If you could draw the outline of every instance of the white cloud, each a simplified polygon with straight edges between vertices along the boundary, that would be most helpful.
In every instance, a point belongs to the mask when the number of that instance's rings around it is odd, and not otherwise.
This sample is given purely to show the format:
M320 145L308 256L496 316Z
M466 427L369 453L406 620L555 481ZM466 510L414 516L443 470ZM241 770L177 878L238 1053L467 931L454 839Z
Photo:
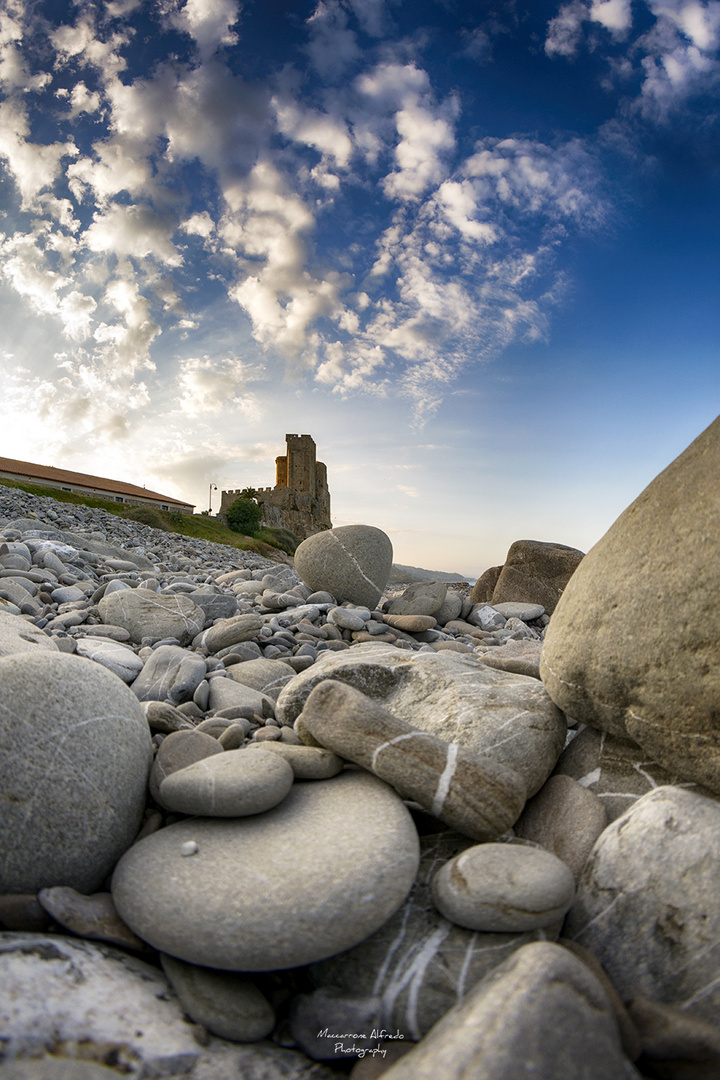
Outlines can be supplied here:
M206 211L193 213L181 226L187 233L197 235L207 239L211 236L215 228L215 224L210 214Z
M549 56L561 56L570 57L576 53L582 37L582 23L589 18L589 12L587 6L579 0L571 0L571 2L561 6L557 15L550 20L544 45L545 51Z
M160 216L149 207L141 204L133 205L113 204L105 210L97 212L84 235L85 242L91 251L119 256L132 256L139 259L151 257L170 266L179 266L183 260L170 239L177 225L170 216Z
M439 188L435 196L435 200L444 216L466 239L486 243L493 243L498 235L496 227L488 222L474 220L479 208L477 204L477 194L471 182L467 180L461 181L446 181Z
M58 305L58 312L62 320L66 336L71 340L82 341L86 340L90 335L93 315L97 307L97 303L92 296L85 295L75 289L59 300Z
M94 144L94 158L83 156L69 166L66 173L71 191L78 200L82 200L88 188L93 198L102 206L122 191L135 196L147 193L152 181L152 168L144 144L127 137L113 137L105 141Z
M717 48L720 25L720 4L715 0L647 0L649 8L657 18L666 20L675 26L693 46L704 51L709 51Z
M238 411L248 419L259 419L260 409L256 396L247 390L248 376L245 364L235 357L220 359L206 355L200 358L192 356L181 361L178 381L180 389L180 407L183 413L191 417L216 415L229 410Z
M277 119L278 128L284 135L317 150L326 157L332 159L338 167L344 168L348 165L352 151L352 143L345 123L340 119L313 109L303 109L294 101L276 96L271 100Z
M231 46L237 43L238 35L230 29L237 23L239 16L239 5L237 0L186 0L186 4L171 14L171 21L175 27L191 36L196 44L201 61L207 61L221 46Z
M307 51L313 66L323 78L335 79L344 74L348 67L357 62L361 56L355 33L349 29L347 12L338 0L319 0L314 12L307 21L310 33Z
M592 0L589 15L590 20L598 22L607 29L617 34L621 34L629 30L632 24L631 0Z
M655 122L665 122L672 111L682 106L694 95L715 92L720 81L720 58L717 53L720 42L720 0L645 0L646 16L654 19L653 24L633 41L626 56L607 55L608 73L602 80L605 89L612 89L614 80L626 80L637 72L642 83L639 97L629 106ZM549 21L545 49L549 56L575 57L583 40L586 27L601 25L616 39L626 37L634 24L630 0L591 0L590 6L580 0L572 0L560 7L557 15ZM588 45L596 51L603 46L596 35L589 35Z
M154 339L161 333L161 327L152 319L148 299L141 294L139 286L128 268L122 268L127 270L128 277L117 276L108 283L103 298L105 304L120 316L120 322L110 323L103 321L94 329L93 336L97 343L96 364L98 370L104 370L111 381L116 381L120 378L130 380L143 368L153 370L155 366L150 356L150 348Z
M356 87L362 95L384 111L397 110L406 104L412 104L431 91L431 85L427 72L412 64L401 64L394 62L382 62L372 70L357 77Z
M398 112L396 116L397 129L400 140L395 149L397 168L384 179L383 187L388 197L415 200L430 187L439 183L446 173L446 165L442 157L453 149L455 141L452 127L448 120L419 105L409 105Z
M110 79L126 69L127 64L121 53L122 48L129 43L134 35L133 28L126 28L112 32L104 39L98 34L96 24L96 13L91 7L80 12L75 25L62 24L49 34L49 39L56 51L56 63L60 66L83 62L100 72L105 81Z
M93 113L99 110L101 102L101 95L97 92L90 92L82 80L74 86L70 94L71 114L72 119L83 113Z
M349 0L352 9L365 33L375 37L380 37L387 29L389 20L386 8L385 0Z
M0 103L0 158L4 158L21 194L23 210L33 208L39 192L52 185L60 173L63 158L77 155L77 148L72 140L47 144L37 144L30 141L30 126L26 107L10 99Z
M455 147L453 124L459 109L458 101L452 97L440 106L435 102L427 73L413 64L402 65L392 62L384 62L356 79L356 89L380 117L392 111L398 140L394 148L395 167L383 180L383 189L390 198L415 201L431 187L440 183L447 173L446 159ZM372 135L369 145L372 157L376 156L382 141L379 129L366 122L364 133L355 133L361 145Z
M27 299L34 310L42 314L53 314L58 312L58 294L69 285L71 279L50 268L47 263L41 236L17 233L11 237L4 239L0 248L2 274L20 296Z
M598 188L599 167L581 140L571 140L555 148L534 140L511 138L507 139L486 139L477 144L476 151L463 165L462 173L476 180L476 198L481 202L487 199L497 199L500 205L527 214L542 214L558 220L571 220L582 228L594 228L607 223L609 207Z
M670 113L695 94L714 91L720 79L720 62L717 53L720 30L720 4L715 0L705 3L694 0L648 0L648 5L657 20L654 26L638 40L638 46L645 54L641 60L644 77L639 104L640 111L648 118L661 122L665 121Z

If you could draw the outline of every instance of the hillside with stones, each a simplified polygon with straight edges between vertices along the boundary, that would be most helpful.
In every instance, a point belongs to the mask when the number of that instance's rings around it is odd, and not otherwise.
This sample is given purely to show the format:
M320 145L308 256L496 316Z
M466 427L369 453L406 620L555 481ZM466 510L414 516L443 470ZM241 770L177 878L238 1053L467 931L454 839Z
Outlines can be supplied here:
M389 1080L612 1080L644 1077L709 1080L720 1075L720 904L717 898L720 824L717 721L718 620L713 604L720 516L713 486L720 464L720 421L716 421L626 512L588 556L562 545L523 540L472 591L436 580L389 589L393 546L381 530L361 524L315 534L298 547L294 567L246 551L166 533L93 509L0 489L0 986L0 1077L10 1080L163 1076L193 1080L368 1080L383 1073Z

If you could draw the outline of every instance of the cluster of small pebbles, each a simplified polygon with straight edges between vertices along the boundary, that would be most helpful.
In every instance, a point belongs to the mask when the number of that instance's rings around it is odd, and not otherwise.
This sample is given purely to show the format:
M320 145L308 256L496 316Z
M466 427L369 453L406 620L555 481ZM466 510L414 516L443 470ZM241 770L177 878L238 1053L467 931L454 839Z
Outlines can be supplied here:
M629 740L585 726L559 709L540 679L541 654L551 612L532 599L474 602L467 583L428 582L387 590L393 552L386 534L367 525L339 528L304 540L292 566L237 549L165 533L99 511L0 488L0 923L0 1080L96 1080L121 1075L205 1080L328 1080L336 1076L497 1080L635 1080L640 1076L703 1080L720 1075L718 935L720 918L713 891L719 856L720 809L712 793L665 772ZM644 953L648 927L655 927L651 956ZM555 606L554 574L542 586Z

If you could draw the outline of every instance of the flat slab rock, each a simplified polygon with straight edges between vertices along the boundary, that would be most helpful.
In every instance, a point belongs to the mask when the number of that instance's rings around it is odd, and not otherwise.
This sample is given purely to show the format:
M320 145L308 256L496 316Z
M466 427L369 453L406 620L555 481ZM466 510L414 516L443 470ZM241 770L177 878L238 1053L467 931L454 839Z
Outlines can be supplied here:
M119 1070L131 1076L181 1078L185 1080L281 1080L332 1080L335 1075L319 1065L312 1065L304 1055L265 1043L260 1046L238 1046L214 1038L203 1048L196 1042L194 1025L185 1020L183 1009L161 970L111 947L61 935L0 933L0 1029L3 1033L5 1061L0 1070L10 1080L97 1080L119 1076ZM116 1062L114 1069L101 1068L108 1059Z
M255 817L232 819L191 818L169 826L136 843L120 860L113 875L112 894L119 914L137 935L161 951L193 963L226 970L261 971L300 966L347 949L375 931L401 906L413 883L419 862L419 844L415 826L405 805L390 787L368 774L349 771L320 783L295 783L282 803Z
M667 770L652 760L639 745L628 739L620 738L588 726L578 733L567 746L559 758L553 775L570 776L584 788L598 797L605 809L609 823L628 811L634 802L658 787L677 784L682 780L675 770ZM714 799L719 796L700 785L683 782L684 787Z
M313 688L324 679L334 679L349 684L380 703L389 712L418 729L428 732L447 743L455 743L498 761L522 775L530 798L548 778L563 748L568 728L563 714L556 708L537 679L493 669L472 658L452 653L408 653L390 645L357 645L346 652L323 655L312 667L301 673L279 694L275 715L285 724L294 724Z

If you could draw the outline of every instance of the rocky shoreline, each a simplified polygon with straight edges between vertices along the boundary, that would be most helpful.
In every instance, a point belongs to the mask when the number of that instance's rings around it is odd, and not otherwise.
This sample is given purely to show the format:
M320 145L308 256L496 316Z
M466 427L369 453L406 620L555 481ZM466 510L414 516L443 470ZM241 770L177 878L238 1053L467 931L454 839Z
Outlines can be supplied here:
M622 641L613 654L579 657L562 636L597 643L598 609L613 571L603 562L604 540L585 558L559 546L523 541L474 587L430 581L386 589L393 551L381 530L356 525L311 537L298 549L295 568L240 550L161 532L99 511L0 488L0 768L2 775L0 906L0 1078L188 1077L192 1080L320 1080L350 1073L356 1080L476 1077L480 1080L661 1078L707 1080L720 1075L720 928L717 772L706 761L715 741L694 694L691 720L673 721L685 699L663 667L665 717L646 712L631 663L638 649ZM645 507L699 470L692 447L637 500ZM717 421L703 447L703 462L718 451ZM703 537L713 532L702 503L695 520ZM612 717L606 687L609 661L615 695ZM684 749L694 731L705 755ZM673 624L681 641L689 619ZM557 566L575 560L563 580Z

